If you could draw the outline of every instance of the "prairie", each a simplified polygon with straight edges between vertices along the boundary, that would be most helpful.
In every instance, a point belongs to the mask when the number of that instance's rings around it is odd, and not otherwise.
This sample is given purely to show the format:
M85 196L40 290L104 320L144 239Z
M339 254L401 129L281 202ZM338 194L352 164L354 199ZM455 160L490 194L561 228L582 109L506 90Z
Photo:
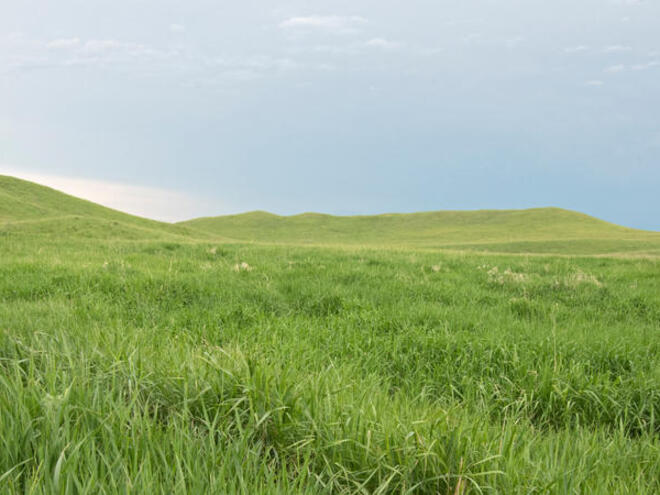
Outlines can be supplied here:
M259 214L173 225L132 217L22 181L0 177L0 493L504 493L658 493L660 489L660 276L658 234L619 227L579 214L556 209L474 215L420 214L406 222L397 216L374 219L307 216L281 219Z

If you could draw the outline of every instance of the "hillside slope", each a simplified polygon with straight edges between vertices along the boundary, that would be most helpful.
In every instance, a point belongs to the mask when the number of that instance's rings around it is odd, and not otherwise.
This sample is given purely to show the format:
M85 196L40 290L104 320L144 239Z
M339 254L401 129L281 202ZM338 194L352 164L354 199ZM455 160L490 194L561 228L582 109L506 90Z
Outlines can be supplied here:
M92 238L117 239L182 239L215 237L211 234L195 232L188 227L150 220L131 215L71 196L48 187L12 177L0 175L0 234L19 233L23 234L62 235Z
M155 221L127 214L24 180L0 175L0 235L39 235L65 239L169 240L182 242L215 241L274 243L297 245L357 246L378 247L469 250L512 253L660 255L660 232L641 231L619 226L576 212L555 208L542 208L523 210L443 211L404 214L388 214L368 216L335 216L313 213L285 217L263 212L253 212L236 215L194 219L176 224Z
M525 210L444 211L404 214L391 214L341 217L311 213L285 217L263 212L253 212L237 215L195 219L181 223L196 229L245 241L302 244L327 244L467 249L492 251L589 254L625 252L660 254L660 233L636 230L612 224L581 213L555 208L538 208Z

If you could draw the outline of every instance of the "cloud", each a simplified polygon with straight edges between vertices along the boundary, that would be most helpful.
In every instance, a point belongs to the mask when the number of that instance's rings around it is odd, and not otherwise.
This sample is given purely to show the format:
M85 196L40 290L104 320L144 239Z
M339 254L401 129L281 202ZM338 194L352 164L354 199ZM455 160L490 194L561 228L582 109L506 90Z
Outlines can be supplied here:
M86 41L75 53L77 58L65 61L62 65L81 64L89 65L110 63L119 64L131 63L138 59L142 62L149 61L165 60L177 55L177 50L159 50L139 43L129 42L113 39L93 40ZM143 68L147 68L146 64Z
M632 47L623 45L610 45L603 48L603 52L608 53L614 53L630 51L632 50Z
M402 43L398 42L392 41L381 38L375 38L366 42L366 46L373 47L387 50L400 48Z
M604 70L605 72L612 73L616 73L621 72L625 70L625 66L622 64L618 64L609 67Z
M146 47L137 43L125 42L113 39L104 39L102 40L92 40L88 41L83 45L82 50L88 52L97 52L120 51L127 50L131 51L144 50Z
M56 39L49 42L46 45L47 48L52 49L70 48L77 47L80 43L80 39L76 37L74 38L60 39Z
M186 27L185 26L181 24L173 23L174 24L170 24L169 28L171 32L176 33L182 33L186 31Z
M207 57L203 56L193 61L194 66L198 69L193 77L187 77L181 84L187 88L221 87L227 84L244 83L261 80L267 77L279 77L306 66L288 58L281 58L262 55L247 57Z
M653 67L660 66L660 61L655 60L642 64L638 64L631 66L631 69L637 71L641 70L645 70Z
M585 45L577 45L579 46L568 47L564 48L564 52L567 53L577 53L587 51L589 50L589 47Z
M603 81L599 80L589 80L584 83L585 86L594 87L599 87L604 85L605 84Z
M349 33L357 31L357 27L368 22L365 18L357 16L324 16L314 15L305 17L293 17L283 21L279 25L280 29L284 29L289 30L293 29L320 30L337 33Z
M0 60L0 75L22 72L85 68L109 71L124 69L123 74L129 74L150 77L154 76L161 77L166 73L170 75L183 78L178 81L185 85L219 86L227 82L231 83L261 79L265 77L281 75L306 66L290 58L265 55L255 55L224 57L207 55L175 48L162 49L135 42L112 38L82 40L78 38L56 39L47 42L20 37L21 50L12 50L6 61Z
M28 172L24 172L17 168L0 165L0 174L9 175L48 186L71 195L128 213L148 218L171 222L185 220L199 216L235 212L226 206L207 199L202 199L177 191L159 188L132 185L111 181Z
M223 57L207 57L203 59L204 66L211 69L217 68L233 70L246 70L258 72L277 71L282 72L296 69L300 67L298 63L291 59L287 58L280 58L268 56L253 56L248 58L240 57L227 58Z

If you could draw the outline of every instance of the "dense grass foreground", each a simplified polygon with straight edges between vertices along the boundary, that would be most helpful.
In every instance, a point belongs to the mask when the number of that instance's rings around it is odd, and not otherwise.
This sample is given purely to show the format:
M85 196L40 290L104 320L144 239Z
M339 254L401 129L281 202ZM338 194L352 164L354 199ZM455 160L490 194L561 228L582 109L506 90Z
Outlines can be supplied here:
M660 267L656 260L540 258L153 242L102 243L89 241L39 243L16 235L0 238L0 493L658 493L660 489Z

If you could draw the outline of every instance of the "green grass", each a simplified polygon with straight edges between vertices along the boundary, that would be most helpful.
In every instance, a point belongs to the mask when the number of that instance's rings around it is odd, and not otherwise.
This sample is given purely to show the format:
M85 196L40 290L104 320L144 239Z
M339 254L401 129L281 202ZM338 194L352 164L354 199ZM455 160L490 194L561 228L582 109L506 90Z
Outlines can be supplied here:
M197 219L181 223L195 229L245 241L312 245L385 246L389 247L475 250L479 251L590 254L634 253L660 255L660 233L635 230L619 226L576 212L555 208L538 208L526 210L446 211L419 213L340 217L316 214L306 214L284 217L262 212L255 212L238 215Z
M195 232L186 227L145 219L107 208L88 201L73 197L47 187L12 177L0 175L0 236L15 233L23 235L82 237L101 239L113 239L117 238L134 240L155 239L183 240L192 238L201 239L212 237L201 232Z
M104 234L96 221L108 212L91 209L89 213L69 212L90 223L71 234L19 227L40 216L30 212L4 222L12 228L0 235L0 493L393 493L443 494L614 493L647 494L660 492L660 268L657 257L575 257L440 251L431 249L274 245L218 242L170 232L167 223L155 239L149 239L140 220L116 219L136 237Z

